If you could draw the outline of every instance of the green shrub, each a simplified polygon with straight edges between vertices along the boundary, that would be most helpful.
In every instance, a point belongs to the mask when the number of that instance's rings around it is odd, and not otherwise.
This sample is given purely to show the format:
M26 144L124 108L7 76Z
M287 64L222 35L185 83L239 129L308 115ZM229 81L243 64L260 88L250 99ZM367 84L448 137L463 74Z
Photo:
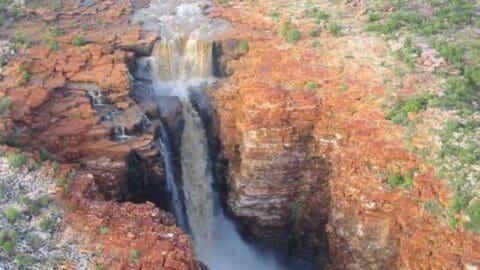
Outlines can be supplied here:
M86 43L84 39L84 37L80 36L76 36L73 40L72 42L74 46L80 47L85 45Z
M439 47L439 51L440 55L446 59L448 63L453 65L457 67L460 67L462 63L462 59L464 54L465 48L462 46L455 44L445 44Z
M32 76L32 74L28 72L28 71L23 65L19 65L18 69L23 82L25 83L30 81L30 80Z
M41 213L41 209L48 206L52 201L52 199L47 195L45 195L39 198L40 199L34 200L32 199L27 196L22 197L22 203L26 206L26 210L25 212L27 215L36 216L40 214Z
M370 13L367 20L369 22L375 22L380 20L381 18L381 14L379 13L373 12L375 13Z
M314 37L319 37L320 35L320 30L317 28L315 28L309 31L309 36Z
M8 206L10 207L6 207L4 211L4 215L8 222L13 223L20 217L20 213L16 208L12 207Z
M45 40L45 44L46 43L48 48L53 51L56 51L60 49L59 43L58 43L56 39L52 38L48 38Z
M480 201L479 201L472 203L467 209L467 211L466 211L468 215L470 220L469 221L466 225L466 228L470 229L472 231L477 234L480 234Z
M57 181L57 186L59 186L63 188L64 190L63 189L64 194L69 194L73 185L74 179L76 174L75 171L70 171L66 176L62 178Z
M139 259L141 254L140 251L136 250L137 249L132 249L130 252L129 259L131 260L135 260Z
M45 232L49 232L53 231L55 224L55 219L49 216L46 216L42 218L39 224L39 228L43 231Z
M413 173L414 172L410 173L405 176L399 173L396 173L387 178L387 184L392 188L408 188L412 187L414 183L413 178Z
M57 26L55 26L51 31L51 36L54 37L58 37L66 33L66 32L65 28Z
M7 111L7 110L11 109L13 103L9 97L0 97L0 115Z
M18 154L12 154L7 156L7 163L10 168L18 169L23 167L26 165L28 160L26 155L22 153Z
M437 216L438 215L440 215L442 211L442 208L438 200L434 199L431 199L424 202L424 209L430 213Z
M16 235L15 231L9 230L10 231L5 230L1 230L0 233L0 246L4 252L8 254L12 254L14 251L16 243Z
M289 22L286 22L283 26L280 32L283 37L284 37L286 41L290 43L294 43L298 41L299 40L301 36L301 32L294 26Z
M311 82L306 85L306 89L311 92L316 92L318 90L319 86L319 84L315 82Z
M41 161L46 161L51 159L51 155L50 154L46 148L42 146L42 147L39 148L39 157Z
M105 226L103 227L101 227L100 230L99 229L101 235L106 235L110 233L111 229L109 227Z
M97 270L106 270L106 269L105 265L101 264L97 264L94 269Z
M450 210L454 213L458 213L462 211L467 208L468 204L471 199L471 197L467 195L461 194L455 194L453 198L450 206Z
M26 269L32 265L33 263L33 258L29 256L22 254L20 254L15 257L15 258L17 265L19 268L20 269Z
M240 52L245 53L247 53L249 50L249 45L247 41L242 40L241 42L240 40L239 46Z
M340 36L342 31L342 27L338 24L334 22L333 22L329 24L328 28L329 32L333 34L335 36Z

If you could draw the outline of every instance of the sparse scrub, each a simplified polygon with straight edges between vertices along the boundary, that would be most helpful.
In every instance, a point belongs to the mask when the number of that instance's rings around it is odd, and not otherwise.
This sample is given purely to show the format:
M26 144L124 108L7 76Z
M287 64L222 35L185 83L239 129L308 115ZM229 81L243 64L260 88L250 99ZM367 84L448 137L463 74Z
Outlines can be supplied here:
M69 171L66 176L62 178L57 181L57 186L62 187L63 189L63 193L67 195L71 192L71 190L75 176L76 175L75 171Z
M417 113L426 108L430 97L425 95L424 96L414 97L399 102L386 114L386 119L390 120L396 124L400 124L405 125L408 121L408 113Z
M470 220L467 222L466 227L476 234L480 234L480 201L476 201L469 206L466 211L468 215Z
M18 68L18 70L22 79L23 82L25 83L29 82L32 76L32 75L23 65L19 65Z
M314 37L319 37L320 35L320 29L316 28L313 29L309 31L309 36Z
M105 226L104 226L102 227L101 227L99 231L101 235L108 235L110 233L111 229L109 227Z
M313 93L317 91L319 87L319 84L315 82L311 82L307 84L306 87L307 90Z
M39 228L43 231L45 232L49 232L53 231L55 225L55 221L53 217L47 216L46 216L42 218L39 224Z
M415 65L415 59L421 55L422 51L422 50L419 46L415 46L412 41L411 38L406 38L404 46L401 51L400 49L399 56L404 62L405 62L408 67L413 68Z
M23 254L20 254L15 257L15 258L17 265L19 268L20 269L28 269L33 263L33 258L27 255Z

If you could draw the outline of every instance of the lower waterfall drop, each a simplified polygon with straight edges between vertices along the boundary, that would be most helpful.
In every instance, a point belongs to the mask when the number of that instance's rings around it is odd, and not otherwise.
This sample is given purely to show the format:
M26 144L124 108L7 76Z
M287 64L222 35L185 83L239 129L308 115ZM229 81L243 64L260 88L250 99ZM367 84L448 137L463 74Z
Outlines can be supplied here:
M188 36L174 37L174 41L168 40L158 41L154 48L151 61L153 66L153 88L156 95L170 95L177 96L182 104L184 123L180 152L183 187L168 187L170 191L179 193L177 189L182 189L184 195L185 217L178 199L178 194L172 194L172 200L173 208L179 224L185 231L189 231L193 239L196 256L212 270L277 270L282 269L273 257L262 254L243 241L233 222L225 216L221 207L218 196L212 186L213 182L213 175L208 153L207 135L202 120L190 101L190 91L194 91L202 84L208 83L212 78L212 43L188 38ZM162 138L163 155L169 155L167 141ZM168 179L169 185L176 183L172 179ZM167 176L173 176L172 172L166 172ZM171 170L171 166L165 166L166 170ZM170 157L166 157L164 161L169 162Z

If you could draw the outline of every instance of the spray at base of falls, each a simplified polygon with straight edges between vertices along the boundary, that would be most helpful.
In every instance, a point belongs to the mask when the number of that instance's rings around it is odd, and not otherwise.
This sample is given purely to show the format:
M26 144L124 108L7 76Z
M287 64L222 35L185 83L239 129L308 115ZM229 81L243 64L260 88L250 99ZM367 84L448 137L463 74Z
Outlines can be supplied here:
M212 80L212 42L199 41L185 37L178 37L173 40L160 41L156 44L152 56L153 88L156 95L171 95L179 97L182 104L184 126L181 141L181 165L185 211L180 201L179 190L173 177L171 161L169 155L169 143L166 137L162 136L161 148L164 155L168 189L171 194L173 209L179 225L185 230L191 232L197 257L213 270L272 270L282 269L272 257L263 255L243 241L234 224L223 213L218 197L213 188L213 176L209 158L207 137L202 120L189 100L190 91L195 91Z

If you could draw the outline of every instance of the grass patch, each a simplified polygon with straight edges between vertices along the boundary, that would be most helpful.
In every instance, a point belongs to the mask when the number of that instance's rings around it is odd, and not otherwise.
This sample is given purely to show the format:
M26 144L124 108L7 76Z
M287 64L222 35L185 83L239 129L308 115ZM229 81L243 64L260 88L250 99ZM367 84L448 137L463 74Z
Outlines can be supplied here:
M311 82L306 85L306 89L310 92L314 93L315 92L319 89L319 84L315 82Z
M139 259L141 255L140 251L135 249L132 249L130 252L129 256L129 260L134 261Z
M386 114L385 118L391 121L396 124L405 125L409 122L408 113L417 113L426 108L429 101L430 97L426 95L422 96L409 98L396 103L392 109Z
M76 36L73 40L72 42L74 46L79 47L83 46L87 43L86 42L83 36Z
M442 212L442 207L437 199L431 199L426 201L425 201L423 206L426 211L436 216L440 215Z
M51 160L51 155L47 149L45 147L41 146L38 151L39 157L41 161L44 161Z
M13 254L15 250L17 236L15 231L9 230L1 230L0 233L0 246L5 253L9 254Z

